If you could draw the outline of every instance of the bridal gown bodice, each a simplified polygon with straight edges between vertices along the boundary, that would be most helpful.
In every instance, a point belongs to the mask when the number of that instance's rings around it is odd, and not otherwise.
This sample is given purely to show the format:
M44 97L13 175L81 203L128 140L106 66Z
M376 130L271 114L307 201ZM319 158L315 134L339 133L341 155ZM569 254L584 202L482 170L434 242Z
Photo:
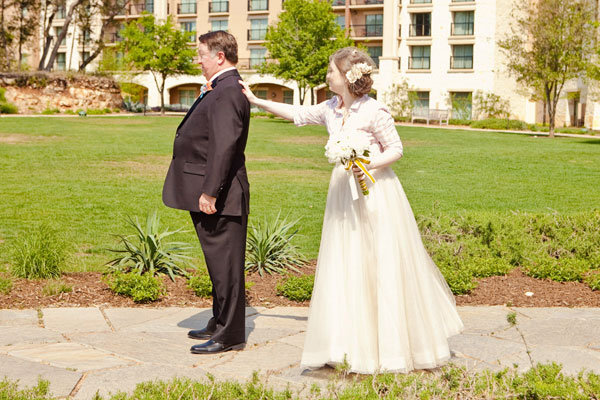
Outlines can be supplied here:
M365 96L355 101L345 117L343 110L338 108L340 99L336 96L330 100L314 106L296 108L294 121L296 125L316 124L326 126L330 135L348 131L369 136L371 143L371 171L376 183L368 182L370 194L353 199L350 185L356 183L349 171L339 164L334 166L329 186L313 292L301 365L308 367L316 367L348 361L351 371L360 373L389 372L408 372L414 369L437 367L452 357L447 338L464 330L456 308L454 298L446 282L424 247L412 210L400 183L389 164L402 156L402 145L392 118L385 106L375 100Z

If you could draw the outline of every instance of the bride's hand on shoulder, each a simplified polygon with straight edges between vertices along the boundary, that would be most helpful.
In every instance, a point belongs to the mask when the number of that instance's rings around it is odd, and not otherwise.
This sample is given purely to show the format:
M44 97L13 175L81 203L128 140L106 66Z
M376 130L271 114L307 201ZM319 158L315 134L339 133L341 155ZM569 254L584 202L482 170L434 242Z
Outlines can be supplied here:
M249 102L253 104L254 104L257 99L257 98L250 89L247 83L242 80L238 80L239 83L242 87L242 93L247 97Z

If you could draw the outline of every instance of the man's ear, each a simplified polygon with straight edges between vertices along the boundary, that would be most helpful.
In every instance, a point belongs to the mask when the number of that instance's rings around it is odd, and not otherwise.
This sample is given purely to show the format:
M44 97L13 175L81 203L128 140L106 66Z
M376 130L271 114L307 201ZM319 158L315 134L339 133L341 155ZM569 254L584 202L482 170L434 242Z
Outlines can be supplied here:
M217 54L218 59L218 63L219 65L223 65L224 64L226 59L224 53L225 52L219 51Z

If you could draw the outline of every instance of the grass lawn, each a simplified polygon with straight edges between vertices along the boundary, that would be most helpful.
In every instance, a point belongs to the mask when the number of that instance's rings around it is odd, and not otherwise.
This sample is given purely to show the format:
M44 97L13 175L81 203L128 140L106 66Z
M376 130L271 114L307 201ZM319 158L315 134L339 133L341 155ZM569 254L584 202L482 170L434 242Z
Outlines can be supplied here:
M8 262L7 249L16 236L48 221L62 230L73 245L74 258L68 270L98 270L112 255L104 249L117 244L113 234L132 233L124 220L127 215L144 217L150 209L158 209L164 225L173 228L192 229L187 212L166 208L161 201L162 183L170 161L174 132L182 117L139 117L38 118L0 117L0 262ZM398 127L406 155L394 167L404 187L416 215L506 214L512 211L571 214L597 209L600 196L600 140L577 138L536 138L522 135L412 127ZM331 167L323 155L327 135L323 127L296 127L282 120L253 119L247 150L248 167L251 186L251 220L276 215L279 211L293 218L302 218L298 245L309 258L316 258L320 239L320 231ZM195 235L189 231L178 237L193 244L199 249Z

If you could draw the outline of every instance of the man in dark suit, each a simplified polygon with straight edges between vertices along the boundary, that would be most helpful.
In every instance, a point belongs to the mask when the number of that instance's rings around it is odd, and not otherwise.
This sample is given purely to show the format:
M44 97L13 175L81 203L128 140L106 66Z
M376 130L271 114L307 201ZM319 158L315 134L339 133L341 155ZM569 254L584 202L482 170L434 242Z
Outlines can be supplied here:
M195 339L205 339L205 343L192 346L191 353L210 354L245 347L245 297L244 270L247 217L249 210L249 185L246 172L244 152L247 140L250 112L249 102L242 93L238 82L241 78L235 67L238 60L236 39L225 31L213 31L200 36L198 49L199 59L207 84L176 130L172 161L163 188L163 203L169 207L190 211L191 216L202 248L213 287L213 316L204 329L189 331L188 336Z

